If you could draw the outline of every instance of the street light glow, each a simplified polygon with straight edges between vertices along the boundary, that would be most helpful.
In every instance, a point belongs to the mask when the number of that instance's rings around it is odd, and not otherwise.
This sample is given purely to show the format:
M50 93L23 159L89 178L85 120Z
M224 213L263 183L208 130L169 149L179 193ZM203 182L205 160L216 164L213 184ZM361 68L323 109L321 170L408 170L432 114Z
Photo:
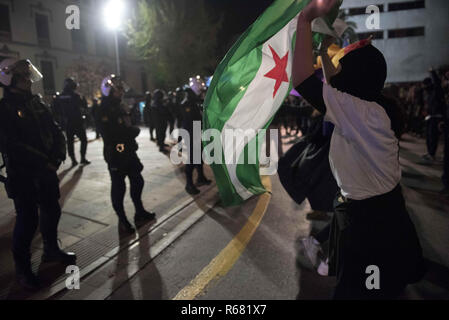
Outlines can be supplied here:
M109 0L106 4L103 10L103 14L104 22L107 27L112 30L118 30L122 23L122 19L125 8L125 6L122 0Z

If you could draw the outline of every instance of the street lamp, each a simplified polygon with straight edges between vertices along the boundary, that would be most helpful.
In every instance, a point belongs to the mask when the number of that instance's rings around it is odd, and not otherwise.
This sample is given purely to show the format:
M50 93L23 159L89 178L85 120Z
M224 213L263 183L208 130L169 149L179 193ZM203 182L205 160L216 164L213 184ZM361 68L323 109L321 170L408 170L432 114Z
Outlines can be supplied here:
M104 22L107 27L114 32L115 47L116 55L116 62L117 74L119 77L121 73L120 70L120 59L119 54L118 35L118 31L121 26L122 22L123 15L125 8L125 6L122 0L109 0L105 5L103 10L103 14Z

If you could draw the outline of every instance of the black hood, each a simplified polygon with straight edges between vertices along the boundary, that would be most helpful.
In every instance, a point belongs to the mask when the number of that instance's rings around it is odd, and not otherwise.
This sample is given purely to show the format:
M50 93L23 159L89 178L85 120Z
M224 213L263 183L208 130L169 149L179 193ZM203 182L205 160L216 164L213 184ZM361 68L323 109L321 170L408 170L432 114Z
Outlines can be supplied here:
M353 50L343 57L340 62L342 68L341 71L330 79L331 86L343 92L350 94L363 100L375 102L383 107L391 121L391 127L398 139L402 135L404 127L404 115L402 110L394 97L385 97L382 93L387 76L387 65L383 54L376 48L370 44L363 47Z
M383 90L387 75L387 65L383 54L376 48L370 44L350 52L340 60L342 70L336 75L331 78L330 83L333 87L339 90L368 101L373 101L377 100Z

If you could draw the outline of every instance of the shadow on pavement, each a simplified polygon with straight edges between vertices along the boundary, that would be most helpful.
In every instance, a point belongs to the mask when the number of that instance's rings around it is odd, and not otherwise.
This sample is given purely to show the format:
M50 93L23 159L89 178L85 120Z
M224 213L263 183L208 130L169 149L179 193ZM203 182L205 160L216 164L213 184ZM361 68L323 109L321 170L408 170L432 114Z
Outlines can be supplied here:
M113 292L108 299L113 300L163 300L163 288L162 279L159 272L151 258L150 253L151 242L148 230L157 221L153 221L144 225L138 231L140 238L138 245L139 246L138 259L130 257L129 246L123 249L117 257L116 268L116 275L114 279ZM132 269L138 268L138 272L128 279L127 269ZM129 237L124 236L120 233L121 244L126 242ZM145 268L145 276L139 271ZM123 273L123 277L117 275Z

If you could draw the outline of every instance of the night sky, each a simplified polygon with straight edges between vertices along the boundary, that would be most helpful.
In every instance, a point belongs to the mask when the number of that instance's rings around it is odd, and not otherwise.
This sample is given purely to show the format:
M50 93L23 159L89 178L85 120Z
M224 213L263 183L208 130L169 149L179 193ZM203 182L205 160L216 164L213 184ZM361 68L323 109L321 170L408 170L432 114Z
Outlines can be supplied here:
M215 12L218 14L222 13L224 17L223 27L220 33L219 38L224 47L229 47L230 43L236 40L237 36L244 32L274 0L207 0L213 7Z
M246 30L247 27L252 24L257 17L274 1L272 0L208 0L214 7L219 12L223 12L225 15L225 21L226 27L236 33L241 33Z

